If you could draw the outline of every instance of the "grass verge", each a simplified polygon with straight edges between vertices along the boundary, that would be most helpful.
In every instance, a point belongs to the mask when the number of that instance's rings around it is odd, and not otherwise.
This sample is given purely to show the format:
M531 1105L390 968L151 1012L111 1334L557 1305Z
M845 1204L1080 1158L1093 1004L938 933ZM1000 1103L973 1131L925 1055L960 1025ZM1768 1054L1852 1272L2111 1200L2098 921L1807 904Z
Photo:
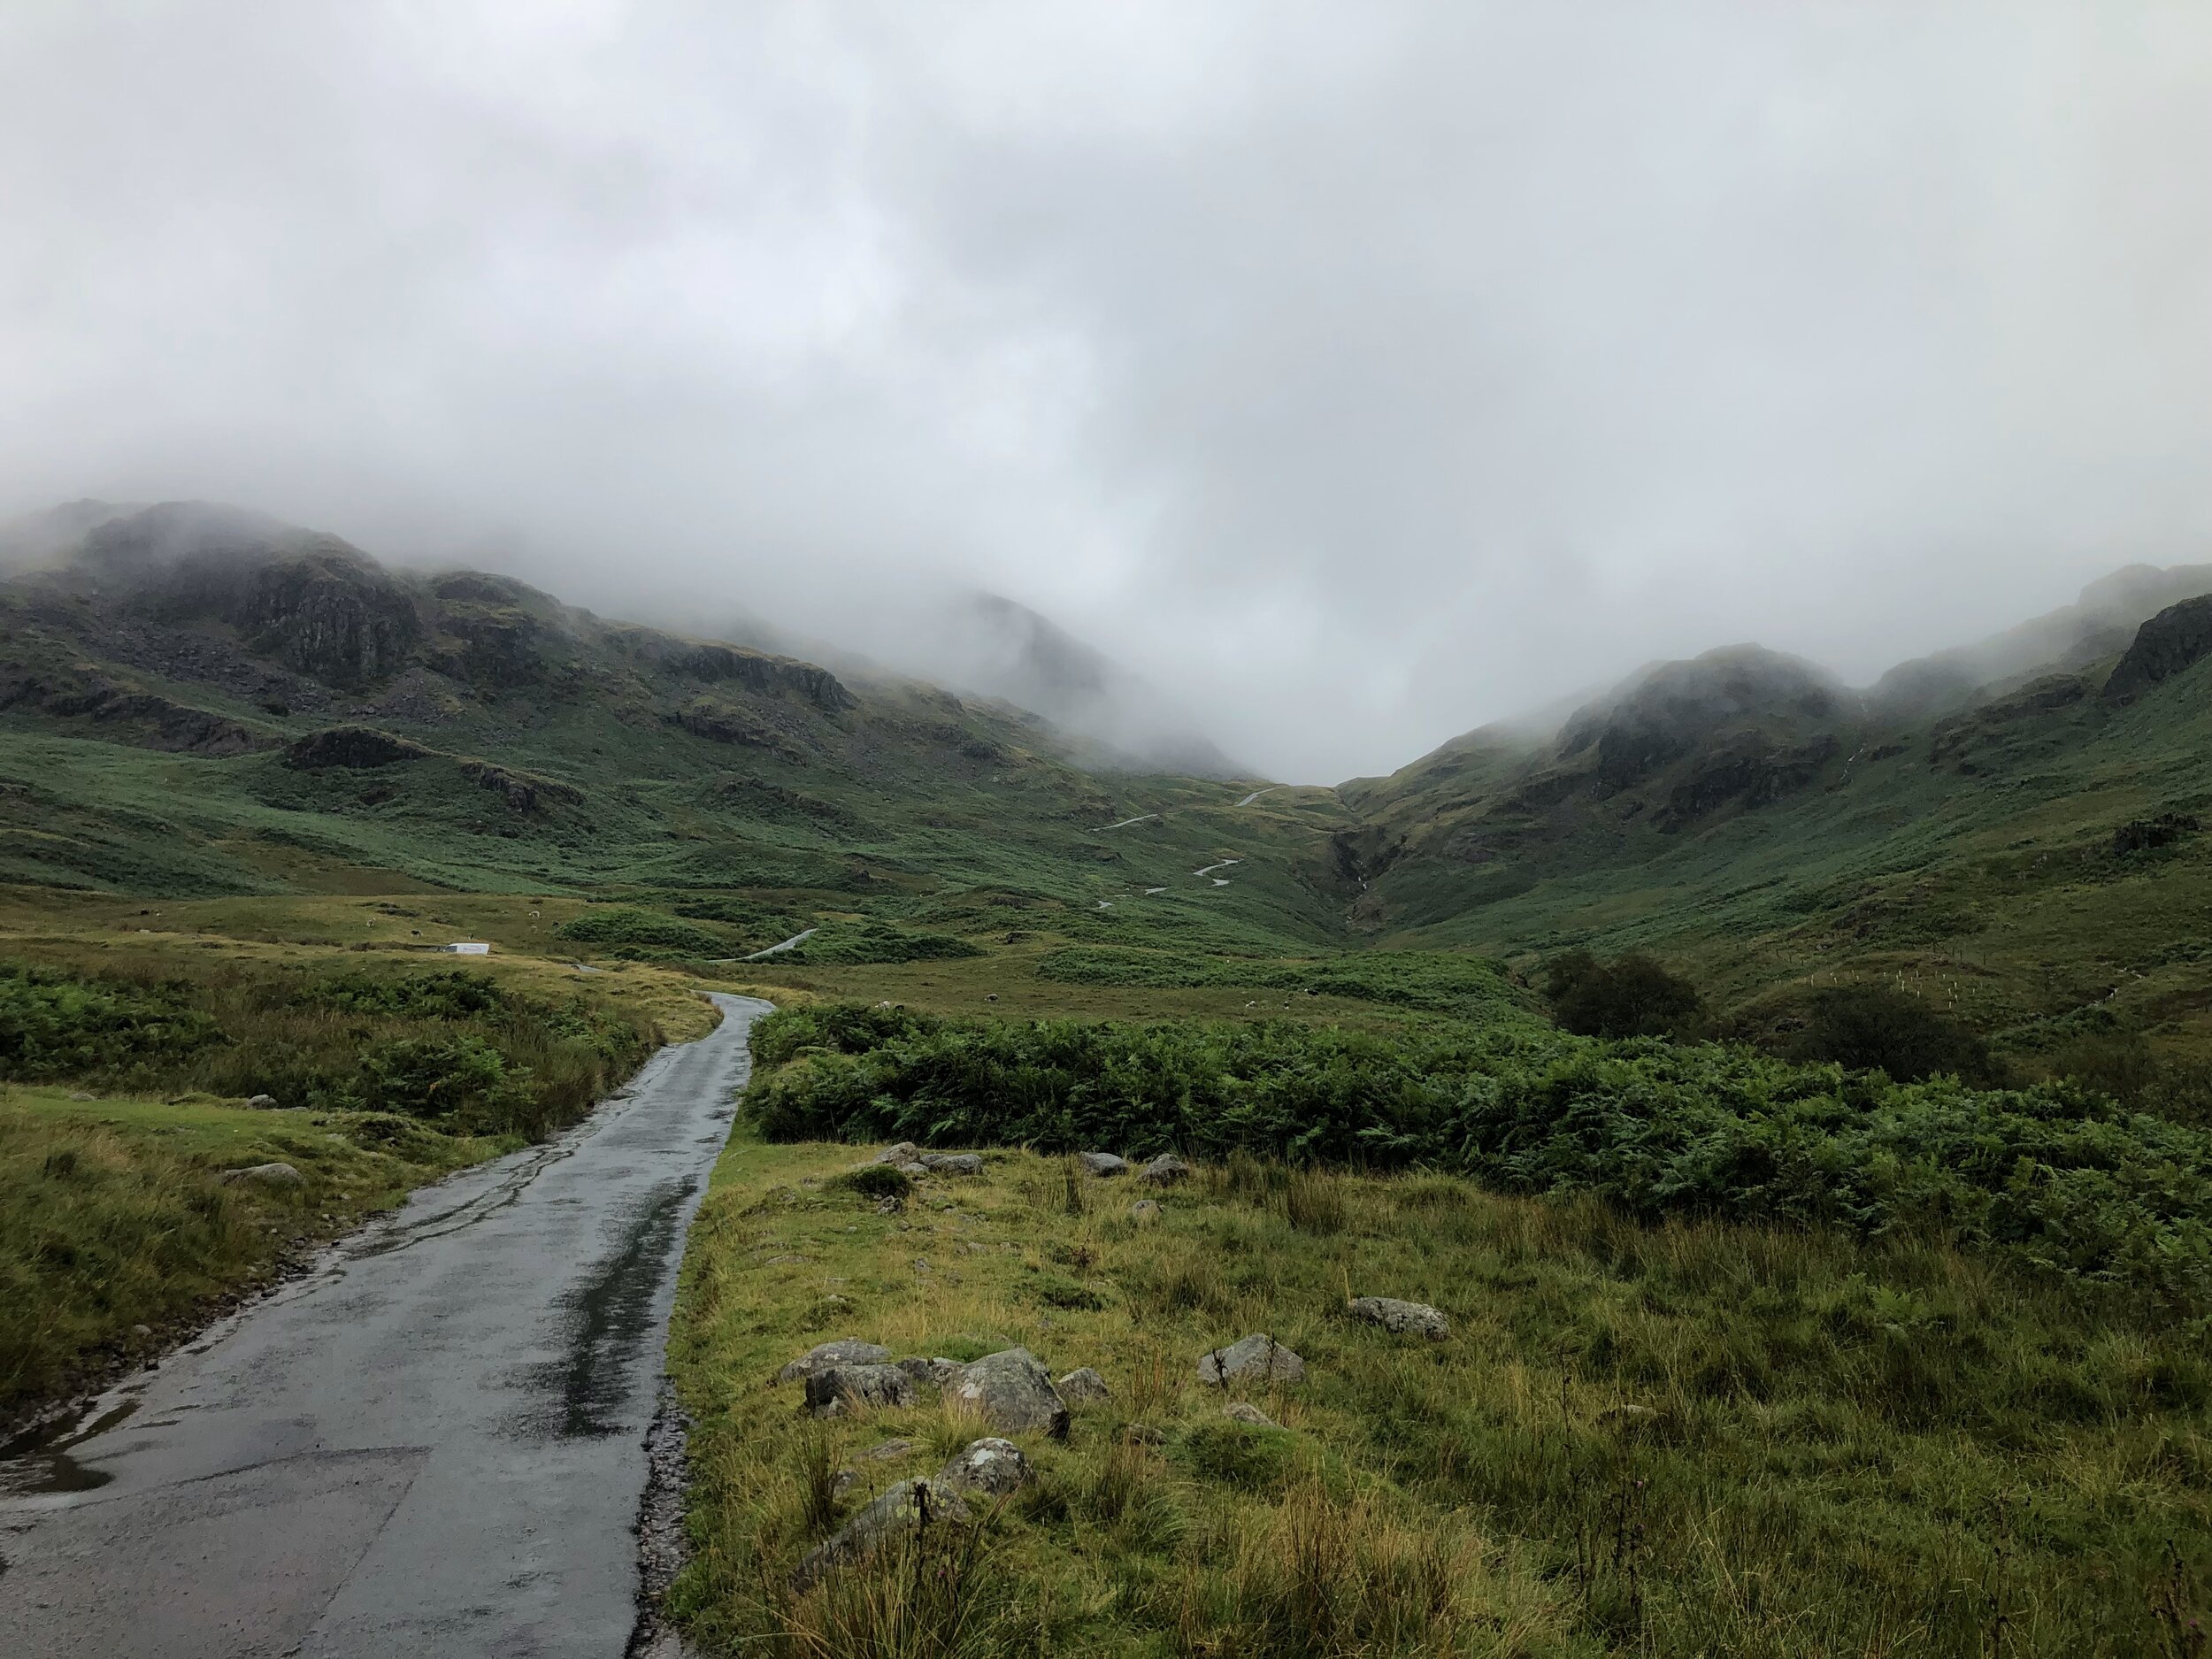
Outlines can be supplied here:
M1156 1222L1132 1216L1135 1191L1026 1152L992 1152L980 1179L927 1179L896 1212L833 1179L857 1155L838 1144L765 1144L740 1133L723 1158L691 1239L669 1351L695 1429L690 1563L672 1593L673 1609L712 1651L784 1654L1256 1654L2103 1655L2194 1653L2212 1598L2212 1450L2203 1332L2148 1318L2111 1288L2014 1275L2003 1263L1943 1248L1678 1218L1640 1226L1597 1202L1500 1196L1435 1175L1362 1177L1231 1159L1165 1194ZM846 1335L958 1360L1020 1343L1056 1374L1094 1366L1112 1396L1078 1407L1067 1442L1019 1435L1038 1478L964 1538L882 1555L797 1594L788 1575L802 1555L892 1480L929 1471L979 1431L935 1405L815 1423L776 1369L815 1343ZM1240 1425L1194 1369L1200 1353L1263 1330L1305 1356L1309 1378L1249 1396L1280 1428ZM1452 1317L1446 1341L1393 1337L1346 1318L1348 1294L1428 1301ZM913 1443L902 1458L862 1455L895 1439Z

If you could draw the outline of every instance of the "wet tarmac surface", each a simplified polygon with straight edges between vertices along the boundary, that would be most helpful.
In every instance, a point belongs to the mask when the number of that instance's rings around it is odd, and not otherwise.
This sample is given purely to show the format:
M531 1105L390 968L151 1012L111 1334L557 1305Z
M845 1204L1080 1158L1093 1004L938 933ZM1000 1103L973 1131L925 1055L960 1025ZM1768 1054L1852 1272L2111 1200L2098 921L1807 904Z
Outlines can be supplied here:
M312 1272L95 1402L78 1421L0 1469L0 1655L178 1659L417 1655L623 1655L637 1618L638 1525L665 1330L684 1233L729 1126L733 1095L747 1076L746 1031L767 1003L718 995L726 1019L707 1039L661 1051L620 1097L562 1137L419 1192L401 1211L335 1247Z

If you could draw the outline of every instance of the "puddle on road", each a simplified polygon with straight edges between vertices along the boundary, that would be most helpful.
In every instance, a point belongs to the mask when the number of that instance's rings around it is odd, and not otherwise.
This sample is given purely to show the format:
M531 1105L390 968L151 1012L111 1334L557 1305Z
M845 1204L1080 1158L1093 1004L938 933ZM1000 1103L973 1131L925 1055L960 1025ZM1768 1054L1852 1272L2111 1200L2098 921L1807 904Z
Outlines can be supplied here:
M632 1367L655 1333L654 1303L671 1257L680 1242L681 1211L699 1187L696 1175L663 1182L642 1198L623 1218L618 1241L583 1283L562 1299L564 1359L536 1370L539 1386L559 1397L557 1410L539 1420L538 1427L560 1438L586 1438L621 1432L626 1425L610 1419L630 1392Z
M73 1448L122 1423L139 1409L140 1400L131 1396L93 1416L102 1402L91 1401L75 1411L28 1432L0 1447L0 1496L38 1496L84 1493L102 1487L114 1479L111 1472L89 1467L69 1455Z

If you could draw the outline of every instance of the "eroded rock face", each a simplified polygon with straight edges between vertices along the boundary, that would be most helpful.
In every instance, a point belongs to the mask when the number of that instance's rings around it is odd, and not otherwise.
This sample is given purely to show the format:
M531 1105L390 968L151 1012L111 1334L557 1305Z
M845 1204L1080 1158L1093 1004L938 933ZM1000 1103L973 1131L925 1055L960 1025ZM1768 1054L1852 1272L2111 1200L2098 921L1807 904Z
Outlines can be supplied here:
M917 1398L914 1379L897 1364L836 1364L815 1372L804 1380L807 1411L817 1417L847 1417L863 1409L898 1409L912 1405Z
M1129 1166L1125 1159L1116 1155L1101 1152L1084 1152L1077 1155L1079 1163L1092 1175L1102 1177L1117 1176L1125 1171Z
M866 1365L881 1364L891 1360L891 1349L856 1339L846 1338L823 1343L787 1364L779 1373L779 1382L802 1381L823 1371L840 1364ZM776 1260L804 1261L805 1257L793 1256Z
M1214 1386L1302 1381L1305 1376L1305 1366L1302 1357L1267 1333L1254 1333L1225 1348L1210 1350L1200 1356L1197 1367L1202 1380Z
M2132 642L2108 680L2102 694L2108 701L2127 702L2144 694L2160 682L2183 672L2212 653L2212 595L2187 600L2162 611L2141 625Z
M1432 1306L1385 1297L1364 1296L1353 1299L1347 1307L1352 1317L1378 1325L1393 1334L1417 1335L1433 1340L1442 1340L1448 1335L1449 1325L1447 1316Z
M1043 1367L1027 1349L1015 1347L962 1366L946 1384L946 1397L1005 1432L1044 1432L1060 1440L1067 1437L1069 1410Z
M365 770L428 757L432 751L421 745L368 726L342 726L310 733L294 741L285 751L285 764L299 770L345 769Z

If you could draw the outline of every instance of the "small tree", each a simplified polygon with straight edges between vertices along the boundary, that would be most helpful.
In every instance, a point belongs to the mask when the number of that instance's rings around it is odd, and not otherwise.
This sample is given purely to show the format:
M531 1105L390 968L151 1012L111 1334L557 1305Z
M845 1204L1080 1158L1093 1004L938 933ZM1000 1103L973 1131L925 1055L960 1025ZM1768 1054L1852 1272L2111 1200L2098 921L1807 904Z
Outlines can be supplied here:
M1563 1027L1579 1034L1607 1037L1684 1037L1695 1033L1702 1012L1702 1000L1694 985L1646 954L1631 954L1603 964L1593 961L1566 979L1555 996L1555 1011ZM1555 964L1554 984L1561 984Z

